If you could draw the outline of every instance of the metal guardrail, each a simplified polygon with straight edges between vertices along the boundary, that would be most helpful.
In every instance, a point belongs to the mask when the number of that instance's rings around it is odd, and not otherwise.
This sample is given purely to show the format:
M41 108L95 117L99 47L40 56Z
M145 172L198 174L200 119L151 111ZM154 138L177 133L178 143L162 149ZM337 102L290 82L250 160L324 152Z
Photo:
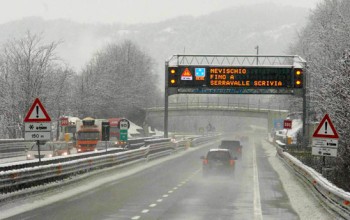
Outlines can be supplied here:
M29 144L34 144L34 142L22 141L17 140L15 141L1 141L0 146L0 159L5 158L21 156L23 156L26 154L25 150L31 145Z
M158 139L146 138L139 138L137 139L133 139L129 140L128 146L125 148L109 148L107 152L103 149L99 151L95 152L91 152L74 154L62 157L44 158L42 160L40 164L37 160L22 161L17 163L15 163L0 165L0 171L4 171L16 169L21 169L42 165L46 165L65 162L80 159L89 158L95 156L105 155L134 149L138 149L143 146L145 146L145 141L147 140L148 145L149 144L161 142L168 142L171 140L162 138ZM30 142L34 144L36 143L34 142ZM25 153L24 149L22 149L24 153ZM17 143L12 143L15 144Z
M113 166L141 159L154 159L158 157L165 156L179 150L175 147L180 146L183 150L183 142L177 144L177 143L170 142L170 139L164 139L162 140L157 140L156 143L150 143L146 146L138 149L121 152L99 155L91 154L90 157L82 158L54 163L31 167L24 168L20 167L5 171L0 171L0 200L4 200L1 195L3 195L26 188L50 182L64 179L68 177L77 175L95 170ZM204 141L210 141L209 137L204 137L202 141L199 140L202 138L196 138L195 144L201 143ZM212 135L210 139L214 139Z
M284 151L282 147L277 145L276 148L278 154L283 161L292 169L302 182L310 188L319 199L321 201L331 210L335 213L342 217L346 219L350 219L350 193L343 190L339 188L334 185L313 169L305 165L299 160L288 153Z

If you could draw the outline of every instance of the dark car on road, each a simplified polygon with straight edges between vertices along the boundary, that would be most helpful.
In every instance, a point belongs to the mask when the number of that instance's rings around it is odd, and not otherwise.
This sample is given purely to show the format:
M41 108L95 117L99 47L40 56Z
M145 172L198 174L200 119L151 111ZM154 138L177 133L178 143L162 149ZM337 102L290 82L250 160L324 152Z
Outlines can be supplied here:
M232 175L234 174L235 164L235 160L238 158L233 157L228 149L210 149L206 156L202 156L201 158L203 161L203 176L207 176L208 174L215 175Z
M243 158L242 157L242 146L240 142L241 141L235 140L222 140L221 143L222 144L218 147L221 149L228 149L233 157L237 157L239 159Z

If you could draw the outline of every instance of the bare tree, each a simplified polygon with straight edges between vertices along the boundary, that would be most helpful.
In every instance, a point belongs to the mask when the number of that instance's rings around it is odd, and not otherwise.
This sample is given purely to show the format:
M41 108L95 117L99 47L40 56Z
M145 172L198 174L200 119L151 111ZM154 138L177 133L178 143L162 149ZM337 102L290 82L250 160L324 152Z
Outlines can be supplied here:
M142 118L142 109L154 105L156 100L161 96L157 84L157 77L154 71L154 65L152 58L138 48L135 44L130 41L126 41L119 45L113 44L108 45L105 49L96 54L90 62L85 68L81 76L78 92L81 102L81 106L85 106L81 111L82 115L89 115L97 117L133 117L133 120L138 120L138 117Z
M40 97L45 103L52 99L56 98L57 94L51 91L59 92L63 88L57 88L64 86L64 83L58 83L61 81L65 81L68 76L65 71L60 68L60 60L56 57L54 52L59 43L54 41L45 45L42 41L42 36L27 32L23 38L10 40L3 46L0 55L0 82L3 86L0 95L3 103L0 109L1 113L4 117L3 119L7 126L9 137L13 138L23 136L15 130L19 127L23 132L23 121L25 114L36 97ZM49 111L52 108L48 107Z

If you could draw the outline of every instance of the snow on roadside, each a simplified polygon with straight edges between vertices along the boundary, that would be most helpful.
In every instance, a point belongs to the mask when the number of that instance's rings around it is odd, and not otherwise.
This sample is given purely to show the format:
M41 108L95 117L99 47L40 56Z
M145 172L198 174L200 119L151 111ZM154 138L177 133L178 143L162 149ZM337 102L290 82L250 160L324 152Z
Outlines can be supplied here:
M335 219L335 217L325 210L325 209L310 191L308 191L292 172L289 169L278 157L276 154L276 149L270 144L265 142L262 146L266 154L271 165L278 174L285 190L289 198L291 204L295 211L298 213L301 220L308 220L312 219L323 220Z

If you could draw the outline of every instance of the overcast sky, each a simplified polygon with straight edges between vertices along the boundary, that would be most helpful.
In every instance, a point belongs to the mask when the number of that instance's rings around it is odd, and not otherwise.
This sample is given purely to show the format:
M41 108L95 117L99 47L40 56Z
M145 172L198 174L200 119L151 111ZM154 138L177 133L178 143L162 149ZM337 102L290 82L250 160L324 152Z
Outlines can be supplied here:
M222 9L233 6L266 2L275 2L279 4L299 6L310 8L314 8L318 2L323 0L0 0L0 24L10 21L24 18L30 16L38 16L47 19L51 19L64 18L79 22L88 23L143 23L156 22L182 15L189 15L196 16L205 14Z

